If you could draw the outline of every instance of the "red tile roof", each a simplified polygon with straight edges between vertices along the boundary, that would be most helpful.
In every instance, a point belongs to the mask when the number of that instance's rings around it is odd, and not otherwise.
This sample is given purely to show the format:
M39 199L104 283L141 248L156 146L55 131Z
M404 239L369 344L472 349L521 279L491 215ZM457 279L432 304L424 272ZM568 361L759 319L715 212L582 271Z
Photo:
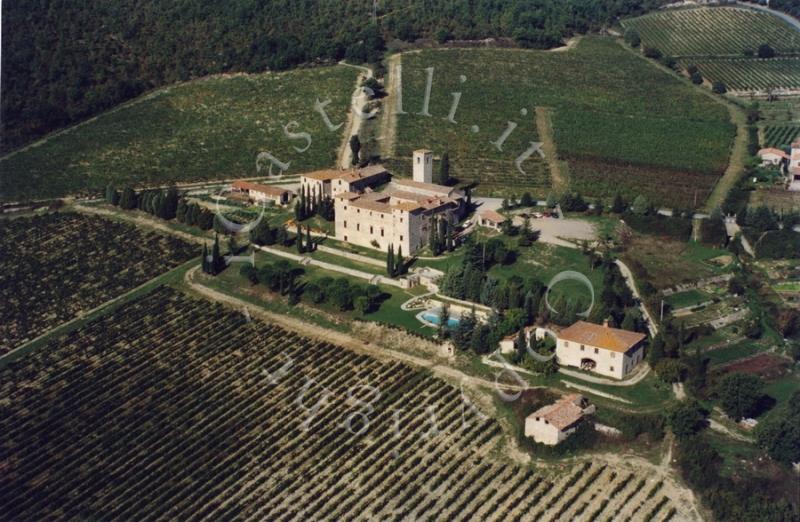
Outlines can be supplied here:
M291 193L291 191L284 188L250 182L246 181L233 181L232 187L237 190L244 190L258 192L268 195L279 197L287 193Z
M529 416L542 418L555 427L560 430L567 428L579 421L584 416L583 408L579 406L582 396L578 394L571 394L563 397L552 404L542 407Z
M645 339L644 334L581 321L579 321L558 333L558 339L574 342L621 353L625 353Z

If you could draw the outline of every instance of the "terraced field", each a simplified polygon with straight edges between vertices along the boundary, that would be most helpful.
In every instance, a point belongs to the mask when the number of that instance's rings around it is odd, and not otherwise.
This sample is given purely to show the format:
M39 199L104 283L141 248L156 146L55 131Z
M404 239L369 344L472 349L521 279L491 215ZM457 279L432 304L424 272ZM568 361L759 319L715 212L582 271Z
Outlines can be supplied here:
M34 218L0 219L0 280L0 355L60 324L84 313L199 255L196 245L168 236L142 230L131 225L73 213L67 214L51 213Z
M396 157L409 158L412 150L424 146L438 153L449 151L453 175L460 179L480 181L479 190L493 194L511 190L519 194L526 188L539 195L548 193L549 166L535 153L521 163L524 174L517 170L515 161L535 141L541 141L534 118L535 107L552 108L552 132L558 158L568 163L570 186L586 195L610 197L619 190L632 199L641 192L655 202L670 206L683 205L697 194L701 204L727 165L729 148L735 130L724 107L626 50L611 38L583 37L575 48L564 52L548 52L513 50L429 50L402 54L402 97L404 114L397 114ZM455 99L454 93L461 93L453 123L447 120ZM430 117L422 115L431 67L430 95L427 106Z
M779 18L767 13L741 7L698 7L700 8L663 10L635 18L622 21L622 26L626 29L632 29L638 32L645 46L656 47L666 55L674 58L705 56L742 56L744 49L756 50L759 45L766 43L775 49L779 54L800 52L800 34L787 23Z
M599 460L544 470L492 460L488 451L498 446L501 427L465 402L459 390L419 370L357 354L320 341L306 339L163 286L0 370L0 429L4 434L0 452L0 511L9 521L60 518L119 520L191 519L286 520L377 518L443 520L501 519L508 520L695 520L686 499L673 500L666 493L677 490L655 475Z
M290 162L290 174L334 165L342 129L329 130L314 106L315 100L331 102L324 108L334 126L345 121L357 72L352 68L338 66L295 70L285 73L212 77L159 90L49 139L44 143L0 159L0 200L13 201L28 198L45 198L101 192L109 182L137 185L166 184L171 182L256 177L256 156L263 151L270 152L284 162ZM306 147L306 139L288 139L283 127L293 121L298 123L287 131L310 133L312 140L307 150L299 154L294 147Z
M800 90L800 57L788 57L765 60L759 60L739 58L735 59L723 59L693 62L698 68L703 76L713 81L722 81L731 92L739 91L746 92L771 90L775 92Z

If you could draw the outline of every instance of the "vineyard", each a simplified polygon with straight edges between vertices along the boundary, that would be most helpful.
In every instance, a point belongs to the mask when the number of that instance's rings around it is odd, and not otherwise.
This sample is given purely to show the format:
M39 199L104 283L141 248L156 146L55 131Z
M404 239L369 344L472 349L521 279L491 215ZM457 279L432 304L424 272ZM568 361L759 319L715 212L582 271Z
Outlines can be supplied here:
M0 429L4 435L0 449L0 519L38 520L55 518L121 520L189 519L235 520L345 520L361 516L381 519L468 520L685 520L695 518L686 502L671 499L660 478L595 460L548 471L494 461L487 453L500 442L501 427L466 401L459 389L400 363L384 362L322 342L311 340L169 289L163 286L0 370Z
M340 66L302 69L287 72L213 77L164 88L103 114L79 126L51 137L39 146L28 148L0 159L0 200L61 197L72 194L101 194L108 183L142 185L163 185L172 182L256 177L256 155L267 150L283 161L291 163L290 174L332 166L342 133L329 130L314 108L314 100L331 100L325 108L333 126L345 120L356 75L353 69ZM309 132L313 141L303 154L292 148L305 142L286 138L283 126L295 121L299 132Z
M693 62L698 68L703 76L711 81L721 81L726 85L729 91L765 91L796 90L800 89L800 58L794 57L767 59L766 60L752 59L723 59Z
M764 139L764 147L788 147L796 138L800 137L800 124L778 124L774 125L770 125L765 128Z
M700 179L701 192L714 184L727 165L728 155L735 130L724 107L670 75L650 66L609 38L583 37L573 49L560 53L513 50L428 50L402 54L402 98L405 114L397 114L396 156L408 159L412 150L422 146L450 154L451 174L459 179L480 181L490 193L509 188L520 193L528 187L537 194L550 183L547 164L535 153L521 164L525 174L518 172L514 162L535 141L541 141L533 115L537 106L552 109L553 136L559 159L568 162L571 182L588 196L613 194L617 189L635 194L642 185L651 185L647 195L658 205L686 195L674 196L673 175ZM431 117L419 114L426 96L427 74L433 68L428 108ZM454 123L446 121L456 92L461 93ZM604 173L625 171L611 179ZM593 169L585 168L587 162L597 166Z
M78 214L53 213L34 217L0 220L0 249L4 254L0 258L0 288L4 288L0 310L0 355L44 332L140 285L199 254L195 246L175 238L141 230L131 225Z
M661 11L621 22L624 28L637 30L645 46L658 48L664 55L675 57L718 56L742 56L744 49L756 50L760 44L768 44L780 54L800 52L800 35L787 23L779 18L767 13L745 8L731 7L712 7Z

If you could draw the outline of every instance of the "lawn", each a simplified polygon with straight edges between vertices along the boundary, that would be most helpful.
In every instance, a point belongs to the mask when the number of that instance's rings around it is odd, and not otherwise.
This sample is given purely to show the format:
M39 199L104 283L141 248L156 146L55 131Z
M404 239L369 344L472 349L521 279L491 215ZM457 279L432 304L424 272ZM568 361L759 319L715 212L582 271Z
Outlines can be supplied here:
M530 176L546 166L535 154L522 165L527 174L519 174L513 162L532 142L540 139L533 116L535 106L552 108L553 135L559 158L568 162L572 187L590 196L612 196L618 189L630 197L643 193L659 204L682 204L697 191L703 199L727 165L729 149L735 131L724 106L625 49L611 38L583 37L574 49L560 53L520 50L427 50L402 55L403 104L406 114L398 115L396 156L407 159L414 148L427 147L440 154L447 149L451 162L451 173L460 179L480 181L483 192L529 189L539 194L549 186L549 175ZM426 68L434 67L429 107L430 118L419 114L425 96ZM453 92L462 92L454 124L445 119L451 106ZM498 150L495 145L510 121L517 125Z
M715 366L724 364L753 355L763 350L764 347L750 340L745 340L726 347L720 348L705 352L704 356L708 358L710 366Z
M353 68L338 66L304 69L282 73L212 77L158 90L49 139L43 144L0 159L0 198L7 200L60 197L65 195L99 193L110 183L139 186L174 182L256 177L256 155L267 150L283 162L290 162L289 174L333 166L341 137L341 131L329 131L314 107L315 99L332 101L325 109L334 125L345 120L356 74ZM307 151L300 153L293 148L305 146L306 141L286 138L283 126L295 120L299 125L290 131L311 133L312 141Z
M683 308L694 306L707 301L711 299L711 296L697 289L694 289L677 293L671 295L665 299L666 302L673 310Z

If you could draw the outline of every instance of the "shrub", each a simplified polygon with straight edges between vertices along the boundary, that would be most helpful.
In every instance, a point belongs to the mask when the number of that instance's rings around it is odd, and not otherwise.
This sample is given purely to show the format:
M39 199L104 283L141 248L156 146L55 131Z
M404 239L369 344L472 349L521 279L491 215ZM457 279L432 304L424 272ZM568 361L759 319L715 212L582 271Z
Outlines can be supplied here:
M758 405L763 396L763 382L761 378L755 375L740 373L731 373L722 378L717 387L721 407L728 416L734 419L738 419L755 415L758 411Z

